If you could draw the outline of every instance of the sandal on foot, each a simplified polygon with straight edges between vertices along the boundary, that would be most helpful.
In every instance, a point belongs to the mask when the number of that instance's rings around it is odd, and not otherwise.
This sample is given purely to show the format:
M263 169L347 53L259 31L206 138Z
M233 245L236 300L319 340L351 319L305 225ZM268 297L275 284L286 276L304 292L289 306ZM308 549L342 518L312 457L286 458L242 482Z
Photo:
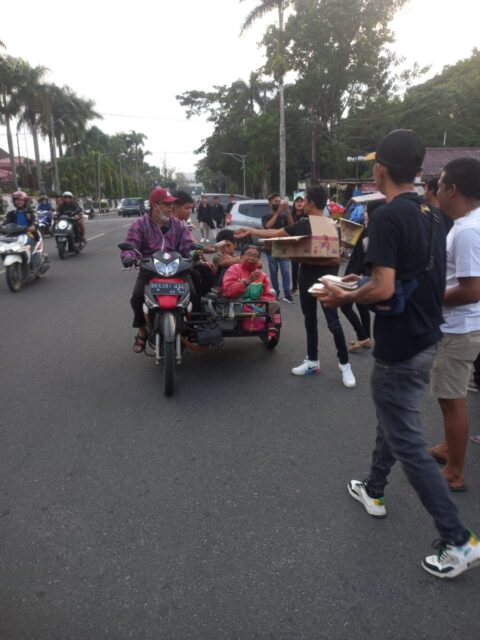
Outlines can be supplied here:
M142 335L138 334L135 336L135 340L134 344L133 349L135 353L140 353L144 351L145 349L147 338L144 336L140 336Z
M449 485L448 484L450 491L455 493L458 492L463 492L467 491L467 486L466 484L455 486Z
M442 465L446 465L447 463L447 458L436 453L433 449L429 449L429 452L432 457L438 464Z
M350 352L354 352L362 349L365 348L367 349L372 347L372 342L370 338L363 340L362 341L358 340L351 342L351 345L349 349Z

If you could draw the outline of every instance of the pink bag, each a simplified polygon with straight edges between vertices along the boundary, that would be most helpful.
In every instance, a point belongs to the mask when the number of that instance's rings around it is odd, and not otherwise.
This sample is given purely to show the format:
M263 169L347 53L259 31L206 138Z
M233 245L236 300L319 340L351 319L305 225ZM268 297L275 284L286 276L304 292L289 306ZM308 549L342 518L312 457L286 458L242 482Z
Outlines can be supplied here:
M250 332L257 332L265 330L266 326L266 317L256 315L255 309L254 305L246 304L242 307L242 313L253 313L249 316L242 317L241 322L241 326L242 330Z

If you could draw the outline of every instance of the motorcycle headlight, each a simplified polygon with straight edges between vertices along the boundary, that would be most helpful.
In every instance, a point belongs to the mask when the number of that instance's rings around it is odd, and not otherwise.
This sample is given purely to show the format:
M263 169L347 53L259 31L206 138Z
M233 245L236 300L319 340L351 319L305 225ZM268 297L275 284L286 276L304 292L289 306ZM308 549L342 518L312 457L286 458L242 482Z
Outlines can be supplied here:
M170 263L164 263L158 260L154 259L154 265L156 270L158 274L167 277L174 275L177 273L180 264L180 260L178 258Z
M68 225L68 221L64 220L61 220L57 222L58 229L63 230L67 229Z

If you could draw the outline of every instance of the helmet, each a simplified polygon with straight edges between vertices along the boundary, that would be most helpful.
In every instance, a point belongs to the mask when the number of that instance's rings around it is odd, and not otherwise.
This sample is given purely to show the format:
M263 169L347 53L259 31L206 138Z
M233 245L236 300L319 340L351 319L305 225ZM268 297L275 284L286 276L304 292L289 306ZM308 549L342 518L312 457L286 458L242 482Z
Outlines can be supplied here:
M66 191L62 193L62 197L72 197L73 199L73 193L69 191Z
M25 192L21 191L17 191L12 194L12 198L13 200L18 199L28 200L29 197Z
M38 201L44 200L48 200L48 199L47 195L43 194L42 194L38 197Z

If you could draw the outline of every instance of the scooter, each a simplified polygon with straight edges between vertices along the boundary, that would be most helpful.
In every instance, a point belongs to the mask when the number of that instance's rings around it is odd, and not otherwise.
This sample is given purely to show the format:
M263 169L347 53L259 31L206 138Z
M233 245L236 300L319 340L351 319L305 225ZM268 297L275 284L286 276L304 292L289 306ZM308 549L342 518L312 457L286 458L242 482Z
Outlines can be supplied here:
M51 214L45 211L40 211L42 212L38 212L39 216L39 221L38 228L43 237L49 236L53 236L53 228Z
M61 259L65 259L69 252L77 254L81 252L85 246L85 242L79 238L79 231L75 219L66 215L62 215L54 222L53 233L57 246L58 254Z
M40 233L38 233L38 238L33 248L28 242L27 227L13 223L8 224L0 227L0 252L6 271L6 279L9 289L13 292L19 292L23 286L33 279L37 279L49 269L50 265L47 254L43 252L43 239Z

